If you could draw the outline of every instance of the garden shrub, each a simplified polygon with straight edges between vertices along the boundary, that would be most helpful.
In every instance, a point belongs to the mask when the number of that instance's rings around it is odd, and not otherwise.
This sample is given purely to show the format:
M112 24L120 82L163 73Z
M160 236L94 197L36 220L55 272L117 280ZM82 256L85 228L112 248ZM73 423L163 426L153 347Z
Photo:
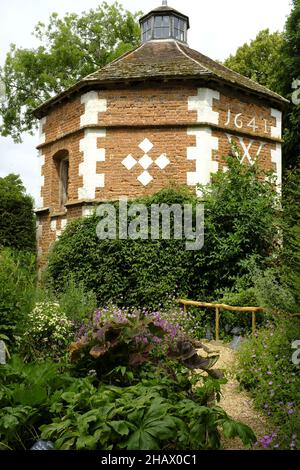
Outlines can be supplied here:
M99 221L99 217L93 215L87 218L77 220L69 224L50 254L48 268L48 278L55 289L59 290L64 285L71 272L76 283L82 282L88 290L93 290L97 295L98 305L104 306L111 301L123 305L140 307L145 306L157 308L161 302L166 302L170 295L176 293L180 295L187 295L189 282L187 266L191 266L191 253L185 250L185 240L99 240L96 233L96 227ZM149 206L153 203L163 203L182 204L190 202L195 205L195 198L187 190L179 188L162 191L156 195L139 200ZM119 205L115 203L118 214Z
M269 256L276 245L278 237L277 210L277 197L272 178L266 179L266 175L261 173L257 165L249 166L242 164L237 158L227 157L228 171L213 175L212 183L202 189L203 197L198 199L183 188L170 188L153 195L129 203L143 202L149 207L152 203L180 204L191 203L194 209L197 203L205 203L205 246L199 251L186 251L185 240L98 240L95 228L100 219L95 214L87 218L77 220L70 224L56 243L49 257L48 270L48 280L59 290L71 272L74 276L75 282L82 282L88 290L92 290L96 293L99 306L104 306L110 301L124 306L156 309L167 302L170 296L187 297L202 300L215 300L215 290L232 288L239 277L248 273L247 266L248 260L256 256L259 267L265 267L265 258ZM115 203L118 212L119 204Z
M25 189L20 179L17 175L11 174L0 179L0 247L9 247L13 249L25 251L35 252L36 247L35 222L35 218L33 210L33 200L30 196L26 194Z
M46 361L43 364L37 363L26 364L19 356L13 356L11 360L5 365L0 365L0 450L7 450L28 449L39 438L38 427L52 418L49 409L51 402L50 398L55 390L68 386L71 381L71 377L60 373L58 364L52 362Z
M239 348L238 355L237 376L242 386L250 391L258 408L266 413L273 424L276 432L263 443L264 447L288 449L300 448L300 384L299 365L292 363L292 356L295 351L292 347L292 343L300 339L300 319L295 317L293 319L285 318L282 314L271 321L269 321L267 327L260 329L255 337L247 339Z
M194 275L193 280L195 284L201 282L199 287L195 286L194 290L200 292L200 285L205 296L214 296L217 291L234 287L239 278L247 275L254 259L258 267L264 268L270 256L276 249L279 238L279 200L275 185L274 175L270 172L266 173L259 168L257 162L253 165L248 165L241 163L239 158L229 156L226 160L228 171L224 172L220 171L212 175L211 183L200 187L205 208L205 241L203 249L194 253Z
M97 306L96 294L92 291L87 291L84 286L83 282L76 283L73 276L71 274L67 279L62 292L57 295L57 300L59 304L61 309L69 320L73 322L80 322L92 314L96 310Z
M283 195L284 222L283 237L283 274L282 272L283 281L289 288L293 295L297 306L296 311L300 311L300 223L300 166L289 170L284 174Z
M79 395L82 409L78 410L78 391L76 390L62 394L61 398L55 406L58 414L62 414L67 418L62 422L59 417L55 418L52 423L41 427L43 438L54 440L56 449L72 449L83 450L88 449L115 450L119 449L136 450L153 450L174 449L179 450L216 449L220 448L220 427L227 437L240 437L245 445L251 445L255 438L252 432L247 426L233 420L218 406L208 407L198 402L197 391L193 394L178 390L178 386L175 381L158 374L159 382L146 379L134 386L122 388L109 386L102 386L97 390L93 388L88 388Z
M174 317L164 318L159 312L151 313L136 311L131 312L125 309L112 308L108 309L98 310L89 322L82 325L77 336L77 340L70 345L71 359L75 373L85 377L90 370L95 372L100 381L111 380L111 375L115 368L126 367L130 372L131 368L137 376L139 366L146 363L153 364L170 359L175 360L186 367L192 369L202 369L215 378L223 375L216 369L210 370L218 359L217 355L203 357L199 356L194 348L195 343L190 338L182 325L174 321Z
M32 311L27 315L26 322L26 329L21 337L18 338L20 343L20 351L26 360L40 360L44 361L48 357L57 360L66 353L68 344L74 335L74 323L70 321L58 303L50 302L42 302L36 304Z
M3 339L7 339L12 343L14 337L22 332L26 317L33 308L35 295L35 258L31 253L14 252L8 248L2 248L0 251L0 335Z

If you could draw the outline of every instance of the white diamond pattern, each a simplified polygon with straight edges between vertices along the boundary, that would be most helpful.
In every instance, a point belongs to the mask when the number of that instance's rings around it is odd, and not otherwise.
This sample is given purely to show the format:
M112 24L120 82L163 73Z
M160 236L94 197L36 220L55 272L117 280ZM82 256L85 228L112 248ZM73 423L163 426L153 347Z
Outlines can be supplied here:
M147 186L153 179L150 173L146 170L154 163L163 171L170 163L170 161L165 153L160 155L155 161L147 154L153 147L152 141L146 138L139 144L139 148L145 153L138 161L130 154L121 162L126 168L129 172L137 163L145 170L136 178L143 186Z
M125 169L130 170L136 165L137 161L133 158L131 154L129 154L122 162L122 164L127 168Z
M162 170L167 167L170 163L170 160L167 158L166 154L162 154L155 160L155 164Z
M140 149L146 154L153 148L153 145L149 139L145 138L139 145Z
M137 178L138 180L143 186L147 186L153 179L153 178L149 173L148 171L145 171Z
M141 159L140 158L138 162L142 167L145 171L146 170L151 166L153 162L152 158L145 154Z

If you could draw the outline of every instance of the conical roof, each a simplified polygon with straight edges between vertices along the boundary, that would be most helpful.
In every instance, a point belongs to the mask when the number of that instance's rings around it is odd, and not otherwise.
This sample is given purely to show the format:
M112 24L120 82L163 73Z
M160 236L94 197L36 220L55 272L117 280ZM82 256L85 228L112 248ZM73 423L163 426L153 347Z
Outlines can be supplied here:
M110 84L118 85L132 82L143 82L166 79L171 80L190 79L217 82L258 95L282 106L287 100L276 93L257 83L235 72L204 55L175 40L160 40L146 42L132 51L127 53L95 72L84 78L68 89L47 101L36 109L34 113L36 117L40 118L46 114L49 108L72 94L99 86Z

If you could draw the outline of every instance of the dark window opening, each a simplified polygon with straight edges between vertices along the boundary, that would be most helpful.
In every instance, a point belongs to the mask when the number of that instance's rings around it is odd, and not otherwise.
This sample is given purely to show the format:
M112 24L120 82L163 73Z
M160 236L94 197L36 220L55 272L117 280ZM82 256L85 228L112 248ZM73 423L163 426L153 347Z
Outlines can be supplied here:
M60 207L64 207L68 200L68 196L69 176L69 162L68 158L64 158L60 161L59 170L59 176L60 182L59 187L59 191Z

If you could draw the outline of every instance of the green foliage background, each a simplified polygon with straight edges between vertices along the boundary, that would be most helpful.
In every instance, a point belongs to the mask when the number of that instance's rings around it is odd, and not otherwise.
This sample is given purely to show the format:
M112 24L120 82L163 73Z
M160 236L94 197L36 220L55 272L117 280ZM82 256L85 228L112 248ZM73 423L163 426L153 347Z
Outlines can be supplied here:
M34 253L36 246L35 223L35 218L33 210L33 200L30 196L26 194L25 189L20 178L17 175L11 174L0 179L0 246L9 247L18 250L28 251Z
M131 13L123 8L121 4L117 2L110 5L104 1L97 8L84 12L80 15L68 13L61 19L56 12L52 14L47 24L39 22L33 33L40 45L33 49L26 49L12 44L4 65L0 70L0 81L3 85L4 93L3 99L0 103L0 113L3 119L0 132L4 136L11 136L16 142L21 141L21 133L35 130L36 124L32 114L33 109L54 95L62 91L89 74L97 70L137 45L140 40L140 31L137 19L142 12Z
M195 251L186 251L185 240L99 240L96 233L96 227L100 217L94 215L88 218L77 220L68 226L50 254L47 275L48 281L57 289L64 285L71 272L77 282L83 282L88 290L96 291L98 302L103 305L111 300L121 305L154 308L166 303L171 296L188 296L192 298L214 299L215 291L233 287L240 276L248 272L247 261L254 257L258 266L264 267L271 252L275 249L278 236L279 219L278 208L275 202L277 198L273 182L262 177L257 166L248 166L240 163L237 158L229 157L227 161L228 171L216 173L210 185L202 189L202 198L198 199L184 188L172 188L163 190L155 195L139 200L149 207L154 203L180 204L189 203L195 208L197 203L205 203L205 240L203 249Z

